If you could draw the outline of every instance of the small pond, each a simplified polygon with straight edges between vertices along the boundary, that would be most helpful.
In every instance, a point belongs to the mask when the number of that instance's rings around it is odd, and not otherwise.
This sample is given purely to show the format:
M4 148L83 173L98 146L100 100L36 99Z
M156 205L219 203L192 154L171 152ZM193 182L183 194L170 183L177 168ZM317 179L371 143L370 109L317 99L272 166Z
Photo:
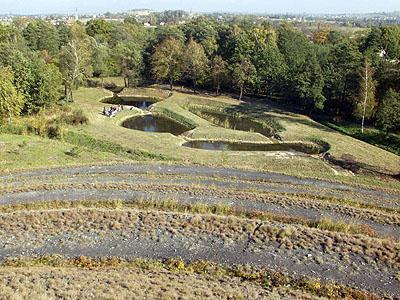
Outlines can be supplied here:
M301 152L309 154L319 154L320 150L318 146L314 146L310 144L292 143L274 143L268 144L246 143L238 143L219 141L191 141L183 144L182 146L187 147L206 150L229 151L294 151Z
M141 116L137 116L126 120L121 125L126 128L148 132L170 133L177 136L189 130L190 129L171 119L158 115L145 115Z
M268 137L274 136L277 132L280 127L275 121L271 120L269 125L266 120L257 120L249 118L235 116L227 114L215 112L195 110L196 109L190 109L191 112L208 121L218 126L235 130L251 132L256 132Z
M108 98L107 98L101 102L116 105L121 105L132 106L145 110L155 103L159 101L160 100L148 97L144 97L124 96L116 96Z

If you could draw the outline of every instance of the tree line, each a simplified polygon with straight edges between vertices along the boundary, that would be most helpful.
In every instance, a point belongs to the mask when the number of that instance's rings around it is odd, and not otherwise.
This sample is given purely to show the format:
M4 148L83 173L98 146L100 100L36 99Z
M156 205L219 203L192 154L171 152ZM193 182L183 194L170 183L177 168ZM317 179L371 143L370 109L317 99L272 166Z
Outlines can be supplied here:
M101 79L111 76L123 76L126 88L154 81L168 84L171 90L176 83L192 87L194 91L199 89L214 90L217 95L223 91L237 93L240 100L245 95L257 95L287 102L311 111L322 112L338 121L351 119L374 124L387 131L398 131L400 127L400 26L381 26L350 35L324 27L307 34L288 23L273 25L267 23L257 24L243 20L239 22L224 22L205 17L199 17L186 23L147 28L131 17L122 22L108 22L100 19L92 20L84 24L77 22L69 26L62 24L56 26L42 20L29 21L17 20L12 25L0 25L0 118L5 120L22 113L34 113L45 107L53 105L62 98L67 101L73 101L73 90L94 77Z

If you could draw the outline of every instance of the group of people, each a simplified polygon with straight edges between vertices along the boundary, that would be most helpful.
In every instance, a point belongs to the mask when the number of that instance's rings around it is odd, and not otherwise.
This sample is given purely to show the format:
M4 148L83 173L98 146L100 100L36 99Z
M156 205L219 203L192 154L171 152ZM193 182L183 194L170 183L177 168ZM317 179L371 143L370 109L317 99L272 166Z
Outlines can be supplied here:
M103 115L104 115L111 118L112 117L116 115L119 112L124 110L124 107L121 105L116 106L118 107L112 106L108 108L104 107L103 110Z

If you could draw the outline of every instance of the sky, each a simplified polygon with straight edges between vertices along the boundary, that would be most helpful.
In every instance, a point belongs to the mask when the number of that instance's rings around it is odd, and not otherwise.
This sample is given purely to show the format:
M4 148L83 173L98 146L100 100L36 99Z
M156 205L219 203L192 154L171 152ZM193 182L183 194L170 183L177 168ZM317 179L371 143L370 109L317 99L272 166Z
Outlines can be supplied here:
M125 11L130 9L147 8L158 11L170 9L172 10L179 9L198 12L232 12L255 13L354 13L377 12L385 12L400 11L400 0L0 0L0 14L12 13L15 14L38 14L61 13L74 13L76 8L79 13L97 13Z

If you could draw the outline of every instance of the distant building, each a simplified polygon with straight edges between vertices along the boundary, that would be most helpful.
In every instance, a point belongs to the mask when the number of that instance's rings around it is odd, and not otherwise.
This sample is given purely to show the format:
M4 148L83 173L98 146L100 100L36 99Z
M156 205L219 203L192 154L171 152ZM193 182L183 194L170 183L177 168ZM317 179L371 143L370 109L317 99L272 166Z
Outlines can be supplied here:
M133 9L135 10L130 10L126 13L129 15L132 15L141 17L148 16L151 14L151 10L147 9Z

